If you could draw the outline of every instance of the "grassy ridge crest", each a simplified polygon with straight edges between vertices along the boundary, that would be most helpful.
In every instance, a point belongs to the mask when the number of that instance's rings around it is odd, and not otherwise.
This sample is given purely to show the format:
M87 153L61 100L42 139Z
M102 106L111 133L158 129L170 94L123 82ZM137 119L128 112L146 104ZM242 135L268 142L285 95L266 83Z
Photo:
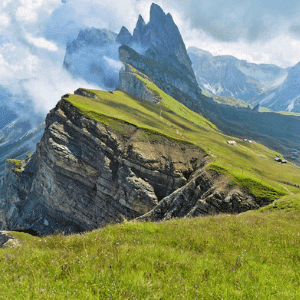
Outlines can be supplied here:
M194 112L162 91L146 76L141 76L137 71L136 76L141 80L162 99L160 103L154 104L137 99L119 90L112 92L108 92L96 90L86 90L97 96L92 98L85 97L78 95L69 95L63 99L68 101L80 110L84 114L111 127L119 133L126 135L125 123L131 124L152 134L160 134L177 141L191 143L201 148L212 157L214 165L226 170L227 174L235 178L235 183L248 188L255 196L276 198L288 194L300 193L300 188L296 186L300 175L300 168L291 163L284 165L276 163L273 159L279 154L255 142L250 143L225 135L218 130L215 125L200 115ZM234 139L238 142L235 146L229 145L226 141Z

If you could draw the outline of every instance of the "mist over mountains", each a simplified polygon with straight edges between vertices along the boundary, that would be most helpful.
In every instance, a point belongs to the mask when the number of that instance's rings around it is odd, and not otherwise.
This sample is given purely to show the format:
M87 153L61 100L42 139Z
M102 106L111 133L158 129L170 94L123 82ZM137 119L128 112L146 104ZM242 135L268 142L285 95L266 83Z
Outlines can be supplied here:
M138 53L156 61L157 65L164 65L167 60L169 66L182 70L191 81L196 84L196 80L189 56L187 54L181 35L170 14L165 14L161 8L156 4L152 4L150 10L150 19L147 25L140 14L132 35L127 28L123 26L118 34L106 29L98 29L92 28L79 31L78 37L67 45L66 54L64 60L64 66L72 75L82 78L88 82L103 85L107 88L114 88L118 87L119 71L123 65L119 62L118 54L118 50L121 45L128 45Z
M37 137L42 133L42 123L46 114L64 93L75 91L79 86L109 90L119 88L119 73L124 63L128 63L148 74L158 86L174 97L188 103L187 95L194 100L193 106L203 105L201 88L219 96L234 96L255 105L259 103L274 110L300 111L299 104L300 99L299 78L300 69L299 65L286 69L270 64L256 64L241 60L233 56L213 56L210 52L192 47L187 50L181 34L170 13L165 14L161 7L155 4L151 5L149 23L140 14L132 32L123 25L118 34L109 23L94 20L90 23L86 18L79 22L66 22L71 16L70 4L54 10L50 17L44 24L45 38L36 38L29 34L24 34L25 38L21 39L16 27L16 44L19 48L17 69L12 64L0 90L0 164L3 170L5 156L18 157L34 149L34 142L24 148L21 141L27 141L27 137L37 130ZM6 47L3 53L3 58L11 59L9 54L13 49L12 45L8 46L2 41ZM200 113L207 113L206 117L213 117L206 106ZM207 104L211 110L220 109L212 104L207 99ZM29 62L22 65L21 55ZM66 17L63 23L58 22L62 17ZM93 26L103 25L102 30ZM67 30L59 36L59 30ZM231 126L228 119L227 130ZM216 123L220 120L215 115ZM122 23L120 18L116 24ZM230 115L236 112L230 111Z
M98 29L92 28L88 29L80 30L78 37L67 45L65 58L64 59L64 67L75 77L80 77L89 82L97 84L100 86L104 85L106 88L115 89L118 85L119 70L122 66L118 61L118 47L121 45L116 42L117 34L106 29Z
M140 14L132 35L127 28L123 26L118 34L107 29L86 28L80 31L76 39L68 43L63 65L75 78L82 78L89 83L99 85L111 90L118 87L118 76L121 65L118 60L118 48L122 45L128 45L138 53L150 58L155 58L157 63L163 64L167 61L180 68L184 68L192 82L196 80L200 87L214 95L235 97L254 105L260 104L274 110L298 112L300 90L295 82L299 70L295 67L285 69L272 64L260 64L250 63L245 60L240 60L233 56L214 56L209 52L193 47L188 48L188 55L182 54L184 42L170 14L165 15L159 6L153 5L151 11L148 25ZM174 51L181 60L171 60L171 56Z

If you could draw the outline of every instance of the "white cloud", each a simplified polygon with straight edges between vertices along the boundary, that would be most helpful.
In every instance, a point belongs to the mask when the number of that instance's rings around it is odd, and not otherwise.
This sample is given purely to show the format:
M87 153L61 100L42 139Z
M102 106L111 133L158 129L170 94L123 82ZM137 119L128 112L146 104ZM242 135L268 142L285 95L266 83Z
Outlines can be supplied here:
M64 4L59 0L1 0L0 7L0 38L2 45L0 43L0 84L5 85L15 93L25 93L32 98L38 110L45 112L54 106L62 94L73 91L79 87L89 86L86 82L75 80L69 74L62 70L66 42L76 38L79 29L85 27L106 28L118 32L123 24L132 32L140 13L147 23L149 19L149 9L153 0L119 0L115 1L101 0L69 0ZM299 16L295 5L295 14L280 14L279 8L272 12L272 6L263 9L264 22L260 24L258 16L253 12L262 5L258 0L253 2L241 0L245 5L239 5L233 9L229 6L232 2L217 1L219 8L211 1L206 0L198 2L193 0L188 1L180 0L159 0L154 1L161 6L166 13L170 12L181 33L187 46L196 46L217 55L233 55L239 58L258 63L273 63L283 67L295 65L300 59L300 42L297 36L289 34L289 25L293 24L293 31L298 32ZM218 29L220 33L230 30L231 24L235 34L228 33L228 37L234 37L233 41L218 39L209 31ZM118 68L119 61L106 59L107 63ZM251 9L252 13L247 16L247 9ZM240 16L246 16L244 21ZM257 21L258 26L252 26ZM210 14L215 17L209 19ZM274 17L278 16L274 24Z
M17 21L22 22L32 22L30 23L36 22L41 14L50 14L56 6L60 4L60 0L17 0L19 1L14 1L14 6L16 7L17 6L16 12L15 14Z
M57 45L53 42L49 41L42 37L36 38L29 35L26 35L26 38L30 43L39 48L43 48L50 51L58 51L58 49Z
M103 56L104 59L108 62L109 66L110 66L115 69L118 70L120 70L122 67L123 65L124 64L119 61L113 59L106 56Z
M210 52L214 55L230 55L255 63L275 64L284 68L292 66L299 62L300 58L300 41L285 33L284 31L280 33L275 37L266 43L262 41L258 41L250 43L242 40L235 42L225 42L217 41L203 32L193 29L187 29L182 31L187 47L194 46Z
M93 89L99 89L99 86L89 84L83 80L74 79L68 72L62 69L58 66L55 66L49 69L45 69L40 72L38 77L32 78L28 80L21 83L21 87L23 88L23 92L32 100L34 104L34 108L36 112L45 114L49 112L56 104L60 100L61 96L67 93L72 93L80 87L88 88Z
M0 34L2 30L6 28L7 28L10 23L10 19L5 13L1 13L0 11Z

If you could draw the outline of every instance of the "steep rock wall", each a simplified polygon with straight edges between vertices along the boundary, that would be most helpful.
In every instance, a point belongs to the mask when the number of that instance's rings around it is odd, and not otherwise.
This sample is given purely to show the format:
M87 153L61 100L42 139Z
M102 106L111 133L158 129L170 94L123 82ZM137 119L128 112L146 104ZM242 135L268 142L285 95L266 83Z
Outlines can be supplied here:
M51 233L57 230L76 232L100 227L110 222L125 219L131 219L141 216L156 207L160 200L188 182L183 174L189 174L198 168L205 159L205 154L195 146L186 144L184 148L176 142L162 137L160 142L155 144L139 140L140 130L129 124L123 124L128 127L129 136L123 137L104 124L92 120L80 114L77 109L65 100L61 100L53 110L47 115L45 132L37 147L36 152L19 172L15 172L13 165L8 161L6 175L0 197L0 224L3 229L10 230L26 230L30 229L42 234Z
M46 118L46 128L43 136L37 147L37 152L17 167L13 161L7 161L6 172L0 196L0 230L24 230L42 234L49 234L58 230L66 232L79 232L101 227L111 222L126 220L149 221L165 220L177 217L185 217L222 213L237 213L251 209L256 209L263 205L270 203L269 199L256 198L245 189L240 188L227 178L211 170L206 170L205 166L209 158L203 151L194 145L183 143L158 135L154 138L146 138L152 134L127 123L122 124L125 133L121 134L104 124L84 116L68 100L62 99ZM95 97L92 93L86 93L82 90L77 90L76 94L83 94L88 97Z
M119 49L119 60L125 64L129 65L151 78L152 81L161 89L176 99L181 98L181 94L185 94L192 98L187 101L192 104L193 100L199 104L199 100L202 96L201 90L196 83L195 83L189 78L187 73L182 70L175 68L172 63L167 60L157 63L155 60L142 55L141 55L126 45L122 45Z
M145 84L142 80L137 77L137 75L144 77L145 75L139 72L126 63L123 68L121 70L119 75L120 80L120 84L119 86L121 90L129 94L154 104L158 103L162 100L160 96L155 94L155 91L154 91Z

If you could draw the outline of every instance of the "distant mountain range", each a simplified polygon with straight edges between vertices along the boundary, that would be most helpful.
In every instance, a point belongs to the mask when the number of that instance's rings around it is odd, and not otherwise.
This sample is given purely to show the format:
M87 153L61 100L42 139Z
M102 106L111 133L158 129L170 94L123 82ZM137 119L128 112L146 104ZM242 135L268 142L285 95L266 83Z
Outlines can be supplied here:
M244 60L240 60L232 56L227 55L223 56L214 56L209 52L193 47L189 47L188 52L192 62L197 81L200 87L215 95L222 96L229 96L241 99L254 105L259 104L267 107L273 110L280 111L287 111L300 112L300 63L291 68L284 69L271 64L259 64L249 63Z
M300 93L299 84L299 64L292 68L283 69L273 65L260 65L249 63L231 56L214 56L210 53L196 48L191 48L187 50L179 31L170 14L165 14L158 5L152 4L150 11L150 19L147 25L140 15L137 21L136 26L132 34L123 26L118 34L106 29L87 28L80 31L76 39L66 45L66 52L63 64L66 69L75 77L83 78L88 82L97 84L101 88L113 90L120 87L119 73L122 68L120 79L129 76L127 63L150 78L161 89L190 108L212 121L218 128L228 134L257 140L289 157L291 148L299 148L299 136L300 128L298 118L276 114L264 114L258 113L259 107L252 111L247 104L233 98L219 99L205 96L201 89L206 90L216 95L239 98L255 105L260 104L278 110L300 111L299 98ZM39 119L30 112L27 118L22 117L10 106L11 94L4 89L0 89L0 178L3 174L5 159L9 157L18 158L33 151L43 132L43 120ZM127 91L136 89L132 80L132 85ZM233 105L241 108L228 107L228 101Z
M117 34L106 29L89 28L80 30L77 38L71 42L67 44L65 57L63 65L73 76L82 78L90 83L94 83L104 88L113 89L118 86L118 76L121 66L118 62L118 47L121 45L116 42Z
M275 110L283 110L296 112L300 112L300 62L288 70L288 74L286 78L283 83L276 88L272 89L265 93L259 95L255 98L256 103L260 103L261 105L266 106Z
M299 65L286 69L270 64L258 64L250 63L245 60L240 60L233 56L214 56L209 52L191 46L187 51L188 55L183 53L183 40L170 14L163 16L162 10L154 5L150 14L150 20L147 25L140 15L132 35L125 26L117 33L104 29L88 28L80 30L78 37L67 45L64 61L64 66L73 76L83 78L88 82L96 84L103 88L114 89L119 87L119 71L121 67L118 56L118 50L121 45L127 45L138 53L152 59L160 59L160 64L165 66L165 62L168 61L168 66L177 66L188 76L191 82L198 83L199 87L217 96L235 97L254 105L259 104L274 110L300 112L300 87L298 83Z

